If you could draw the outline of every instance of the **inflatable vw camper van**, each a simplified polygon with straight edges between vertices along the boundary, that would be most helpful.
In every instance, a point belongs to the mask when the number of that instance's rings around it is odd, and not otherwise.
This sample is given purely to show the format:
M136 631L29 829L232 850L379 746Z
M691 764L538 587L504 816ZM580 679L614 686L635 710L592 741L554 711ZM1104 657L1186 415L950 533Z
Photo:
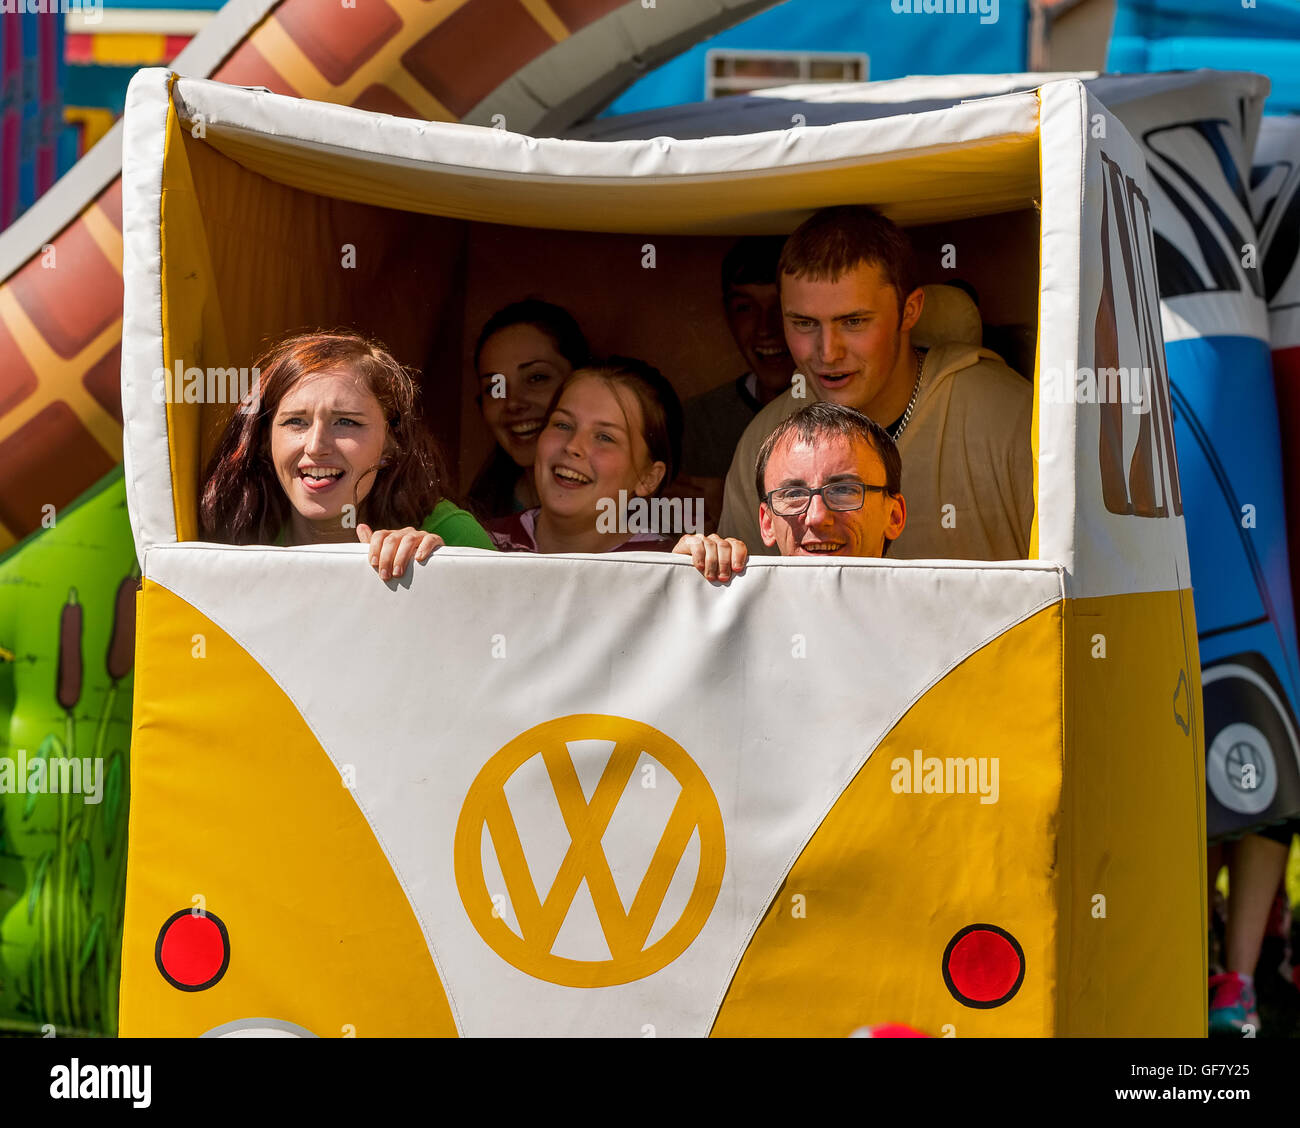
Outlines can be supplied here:
M845 1035L865 1025L898 1021L935 1036L1205 1033L1205 781L1199 656L1159 311L1146 165L1135 141L1077 80L897 118L689 141L576 142L395 118L150 70L132 82L125 128L123 395L127 496L140 566L120 1028L123 1035ZM990 321L1023 332L1034 396L1035 515L1027 560L756 560L727 587L704 582L686 558L650 553L547 557L444 547L398 582L380 583L360 546L227 547L198 539L200 476L233 403L157 392L161 372L248 368L266 337L302 326L349 324L380 337L423 374L424 415L465 474L482 456L467 355L487 312L531 292L572 308L600 347L647 357L688 393L720 382L732 364L717 310L717 265L737 235L788 232L819 206L873 203L908 229L923 265L954 247Z

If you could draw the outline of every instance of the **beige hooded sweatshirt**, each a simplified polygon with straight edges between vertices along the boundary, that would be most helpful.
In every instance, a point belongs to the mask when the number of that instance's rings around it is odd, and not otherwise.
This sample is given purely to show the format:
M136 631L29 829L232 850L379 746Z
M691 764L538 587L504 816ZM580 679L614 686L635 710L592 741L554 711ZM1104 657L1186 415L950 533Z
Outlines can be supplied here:
M1032 386L991 351L970 344L950 343L934 345L924 357L921 389L911 418L898 443L902 464L902 491L907 507L906 528L890 549L890 558L994 560L1027 558L1034 506L1031 438ZM777 424L812 401L786 392L762 408L740 439L727 476L719 533L742 540L753 554L777 555L777 548L764 546L759 532L755 464L760 445ZM805 385L810 397L821 398L815 379Z

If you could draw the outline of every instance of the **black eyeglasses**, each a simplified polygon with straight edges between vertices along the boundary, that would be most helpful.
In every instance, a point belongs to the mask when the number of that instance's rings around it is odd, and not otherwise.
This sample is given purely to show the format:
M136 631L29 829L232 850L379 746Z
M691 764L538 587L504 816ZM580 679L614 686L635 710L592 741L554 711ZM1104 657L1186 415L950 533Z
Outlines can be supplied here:
M782 516L797 516L806 512L814 495L821 495L827 509L837 511L853 511L861 508L868 492L890 493L886 485L870 485L854 481L832 482L817 489L802 487L781 487L769 492L764 499L775 514Z

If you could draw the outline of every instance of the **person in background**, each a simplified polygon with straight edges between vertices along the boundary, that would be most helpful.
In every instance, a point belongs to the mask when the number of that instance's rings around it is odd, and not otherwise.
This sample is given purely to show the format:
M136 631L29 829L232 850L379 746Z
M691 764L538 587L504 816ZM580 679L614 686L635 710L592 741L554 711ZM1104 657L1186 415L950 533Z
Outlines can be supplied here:
M538 437L545 423L547 409L564 378L588 359L588 344L576 320L563 308L532 297L506 306L491 316L481 330L472 358L478 382L477 400L483 419L497 444L468 490L467 503L484 519L503 517L536 506L539 500L532 475Z
M680 401L668 380L654 367L636 359L616 357L575 370L556 395L538 439L534 474L539 506L487 524L497 545L502 551L599 553L613 551L669 551L681 530L649 527L655 514L648 501L659 498L680 462L682 421ZM662 504L657 513L673 510Z
M270 346L258 359L259 387L227 424L209 464L200 501L200 526L206 539L230 544L295 545L368 542L370 563L384 580L400 577L411 560L421 564L442 544L492 549L494 544L475 519L441 494L446 476L434 441L417 420L418 389L412 377L381 344L350 330L298 332Z
M682 487L705 498L706 531L715 529L722 506L724 480L736 446L745 430L759 410L789 388L795 365L786 345L777 279L777 266L786 236L750 236L738 240L724 257L721 270L722 298L727 322L746 369L743 374L690 399L686 402L682 462Z
M1293 835L1300 829L1300 820L1291 819L1280 825L1266 828L1229 843L1215 843L1208 847L1209 907L1213 915L1215 886L1221 867L1228 864L1229 894L1226 905L1222 970L1210 976L1208 1024L1210 1036L1258 1036L1261 1028L1255 979L1263 942L1278 899L1286 907L1285 892L1278 893L1284 878Z

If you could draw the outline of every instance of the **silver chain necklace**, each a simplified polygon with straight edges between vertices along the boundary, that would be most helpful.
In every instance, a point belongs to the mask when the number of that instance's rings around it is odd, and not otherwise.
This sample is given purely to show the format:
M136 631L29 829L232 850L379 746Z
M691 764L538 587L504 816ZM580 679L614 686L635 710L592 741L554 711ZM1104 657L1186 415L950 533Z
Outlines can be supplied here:
M916 359L916 376L913 391L904 413L896 428L891 434L892 438L897 441L907 426L916 403L921 385L922 367L922 354L920 350L913 348Z

